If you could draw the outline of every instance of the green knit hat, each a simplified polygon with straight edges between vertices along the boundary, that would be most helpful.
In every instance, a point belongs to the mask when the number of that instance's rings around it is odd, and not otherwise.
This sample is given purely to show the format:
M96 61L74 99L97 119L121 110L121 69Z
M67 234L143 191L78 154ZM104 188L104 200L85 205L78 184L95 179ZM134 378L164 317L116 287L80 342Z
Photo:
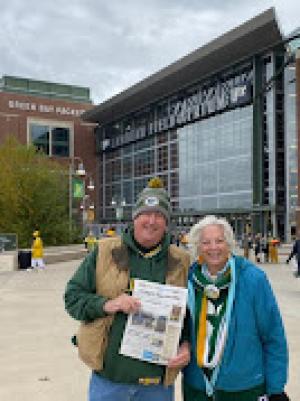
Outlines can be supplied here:
M166 191L160 178L154 176L148 183L147 187L142 190L138 196L136 204L133 210L133 220L140 214L144 212L159 212L164 215L164 216L168 222L170 217L171 211L171 207L170 202L167 191Z

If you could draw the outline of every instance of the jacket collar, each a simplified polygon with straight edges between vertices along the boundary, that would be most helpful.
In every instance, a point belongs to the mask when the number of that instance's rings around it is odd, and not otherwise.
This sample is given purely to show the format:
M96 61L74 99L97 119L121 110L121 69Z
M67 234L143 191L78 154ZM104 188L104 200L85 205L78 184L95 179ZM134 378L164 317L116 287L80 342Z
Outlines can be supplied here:
M117 266L119 270L129 270L129 247L133 252L138 253L138 249L134 243L132 235L133 235L133 229L128 229L122 233L121 244L117 246L112 249L112 257ZM170 238L167 233L162 240L162 248L157 257L163 257L167 252L168 257L167 270L170 271L175 270L178 265L180 258L175 256L171 254L170 249Z

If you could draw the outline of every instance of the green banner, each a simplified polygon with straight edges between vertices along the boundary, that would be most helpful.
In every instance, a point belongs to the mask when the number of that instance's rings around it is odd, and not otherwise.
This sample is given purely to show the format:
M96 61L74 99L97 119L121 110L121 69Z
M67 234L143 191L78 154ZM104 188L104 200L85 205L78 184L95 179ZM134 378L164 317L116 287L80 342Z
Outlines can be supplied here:
M72 182L72 190L73 198L83 198L84 196L84 182L82 179L75 177L73 177Z

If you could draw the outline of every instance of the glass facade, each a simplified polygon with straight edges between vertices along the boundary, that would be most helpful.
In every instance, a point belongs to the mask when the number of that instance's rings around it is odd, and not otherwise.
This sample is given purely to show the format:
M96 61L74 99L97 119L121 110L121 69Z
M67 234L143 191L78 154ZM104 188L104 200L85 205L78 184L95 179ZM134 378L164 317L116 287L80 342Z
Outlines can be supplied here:
M274 91L275 90L271 89L266 92L264 99L264 115L266 126L265 124L266 143L265 141L266 152L265 157L269 158L268 159L268 164L266 170L266 179L265 191L267 192L266 197L270 205L275 206L276 202L276 191L275 193L276 178L275 142L275 108ZM271 79L274 74L274 68L273 63L271 57L265 61L265 68L264 72L265 82L266 84Z
M287 222L287 231L286 235L289 242L296 233L296 208L298 200L297 190L298 192L297 181L298 170L297 165L297 143L296 120L296 98L295 75L295 66L292 65L285 69L285 91L286 95L285 100L285 123L286 147L285 151L286 155L286 203L287 201L286 209L288 212L286 216Z
M115 218L115 199L124 204L124 218L130 218L131 210L138 193L145 187L149 179L154 175L160 176L169 192L174 212L195 211L199 212L241 209L249 210L252 206L252 153L253 107L250 105L232 110L201 121L190 124L176 130L168 131L102 154L102 159L100 164L101 174L105 177L100 187L101 199L104 199L101 218L110 219Z
M181 210L201 211L205 212L220 209L249 209L252 205L252 153L253 109L251 105L243 108L239 108L187 126L178 130L179 166L179 206Z
M282 76L274 81L274 77L281 68L282 52L271 51L241 65L178 92L122 119L98 127L96 131L97 147L100 157L100 169L99 174L102 178L99 197L102 207L102 212L99 216L100 220L108 221L116 218L116 201L124 207L124 220L131 219L131 211L138 193L146 186L149 179L155 175L161 178L170 196L173 213L173 224L186 226L194 223L199 217L209 213L226 216L232 225L238 238L242 238L248 232L274 235L284 239L283 209L285 199L280 195L284 190L284 161L282 157L285 140L283 130L283 110L284 98Z
M252 61L249 60L243 64L233 67L229 70L175 93L119 120L98 127L96 131L97 150L100 155L99 174L102 178L100 188L99 199L102 205L102 212L99 219L109 220L116 217L116 204L122 204L124 209L124 219L131 218L131 211L138 193L146 186L149 179L155 175L161 178L170 196L173 211L178 215L197 210L198 215L207 211L221 212L225 210L232 211L240 208L246 213L251 210L253 194L252 183L252 151L253 117L252 95L253 75Z
M36 121L29 123L29 138L30 142L38 149L44 152L47 156L64 157L70 157L70 147L71 131L71 127L63 127L53 122L45 124L46 123Z

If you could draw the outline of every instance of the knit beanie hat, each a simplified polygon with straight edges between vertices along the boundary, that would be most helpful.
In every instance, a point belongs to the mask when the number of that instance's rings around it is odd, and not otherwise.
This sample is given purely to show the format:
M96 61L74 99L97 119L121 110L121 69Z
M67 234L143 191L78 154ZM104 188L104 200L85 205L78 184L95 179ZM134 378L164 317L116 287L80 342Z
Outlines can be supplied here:
M170 217L171 211L171 207L170 202L167 191L166 191L160 178L154 176L148 183L147 187L142 190L138 196L136 204L133 210L133 220L140 214L144 212L159 212L164 215L164 216L168 222Z

